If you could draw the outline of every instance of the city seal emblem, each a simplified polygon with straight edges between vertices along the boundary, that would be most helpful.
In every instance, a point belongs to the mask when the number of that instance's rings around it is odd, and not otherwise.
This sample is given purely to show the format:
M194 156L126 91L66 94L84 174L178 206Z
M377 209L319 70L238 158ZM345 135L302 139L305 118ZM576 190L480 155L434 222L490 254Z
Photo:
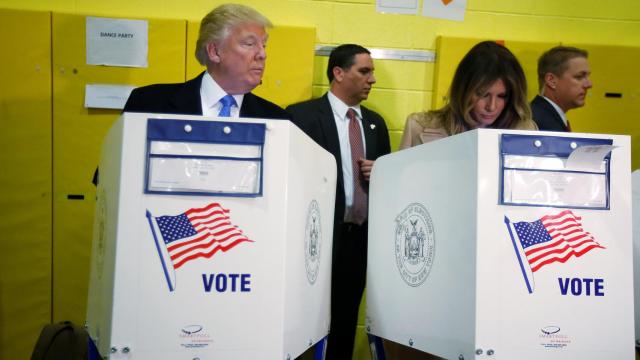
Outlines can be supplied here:
M307 278L310 284L314 284L318 275L321 254L322 232L319 204L316 200L312 200L309 205L306 222L304 243L305 259L305 263Z
M434 260L435 252L435 233L433 223L429 213L423 204L416 203L411 203L396 217L395 248L396 265L403 280L409 285L413 287L420 286L427 278L429 274Z

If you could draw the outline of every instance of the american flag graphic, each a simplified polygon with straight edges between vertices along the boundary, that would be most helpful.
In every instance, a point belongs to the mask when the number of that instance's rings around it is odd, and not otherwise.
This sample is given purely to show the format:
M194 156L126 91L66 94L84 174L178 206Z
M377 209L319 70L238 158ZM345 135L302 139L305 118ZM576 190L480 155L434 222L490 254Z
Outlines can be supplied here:
M581 218L568 209L554 215L547 215L534 222L520 222L512 223L532 272L535 272L544 266L556 262L564 263L572 257L579 257L596 248L604 249L589 232L584 231L581 222Z
M153 217L160 232L160 238L164 243L174 269L178 269L189 261L200 258L210 258L219 251L225 252L243 242L254 242L245 236L239 228L231 223L228 209L223 208L219 203L212 203L204 207L190 209L179 215Z

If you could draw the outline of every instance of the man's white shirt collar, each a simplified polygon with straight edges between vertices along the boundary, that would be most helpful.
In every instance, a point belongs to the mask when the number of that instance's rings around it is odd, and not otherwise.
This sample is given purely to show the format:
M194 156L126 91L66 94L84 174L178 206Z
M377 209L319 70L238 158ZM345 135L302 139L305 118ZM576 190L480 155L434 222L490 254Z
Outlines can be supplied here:
M328 99L330 104L335 116L336 114L340 120L348 120L346 116L348 109L351 108L356 112L358 119L362 119L361 110L360 105L352 106L350 107L347 105L330 91L328 91Z
M217 116L222 106L220 103L221 98L227 95L227 94L215 81L208 72L205 71L202 79L200 91L202 109L204 116ZM235 118L239 117L240 109L242 105L244 94L239 95L233 95L237 105L237 107L231 107L231 117Z

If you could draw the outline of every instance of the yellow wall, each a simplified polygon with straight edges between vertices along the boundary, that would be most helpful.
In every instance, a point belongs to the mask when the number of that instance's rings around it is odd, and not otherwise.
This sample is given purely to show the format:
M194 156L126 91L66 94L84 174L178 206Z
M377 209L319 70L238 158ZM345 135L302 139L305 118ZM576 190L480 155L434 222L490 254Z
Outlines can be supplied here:
M360 43L366 47L435 50L438 35L524 41L601 45L640 46L640 2L633 0L610 1L592 0L571 1L541 0L506 1L502 0L468 0L464 22L437 20L415 15L380 14L375 11L375 0L341 0L333 1L311 0L254 0L240 2L254 7L265 14L276 24L316 28L316 42L321 44ZM433 88L434 64L387 61L376 61L378 83L368 104L384 116L390 127L393 147L397 144L407 113L430 108ZM106 2L83 0L32 0L27 3L20 0L3 0L3 7L115 16L199 19L208 11L223 1L195 1L185 2L170 0L160 2L148 0L117 0ZM314 94L320 94L327 88L323 73L326 60L319 59L314 70Z
M3 56L0 72L0 137L0 255L0 359L27 359L37 337L40 327L51 320L52 214L51 204L52 164L51 154L52 134L51 113L52 109L51 86L50 29L50 12L5 11L0 9L0 44L3 54L21 54L13 57ZM14 29L22 27L26 23L30 24L32 32L15 33Z
M375 0L342 0L334 1L312 0L254 0L241 2L254 7L265 14L277 25L311 27L316 29L315 41L320 44L359 43L367 47L427 50L436 50L437 36L469 37L515 41L544 42L617 46L640 47L640 2L633 0L605 2L598 0L522 0L518 1L480 0L469 0L464 22L438 20L412 15L379 14L375 10ZM434 90L435 63L378 60L375 64L378 82L367 104L385 117L390 128L393 147L398 143L406 115L412 112L431 108ZM0 8L47 11L82 15L199 20L206 12L223 1L136 0L116 0L105 2L82 0L2 0ZM325 91L328 85L325 77L326 57L316 57L313 69L313 95L319 95ZM2 275L0 307L6 308L8 292L16 289L4 287L8 276ZM24 65L25 50L8 51L16 55L15 62ZM36 35L42 30L32 24L24 27L26 33ZM8 321L15 322L4 316L1 320L3 333L10 331ZM357 357L365 358L366 349L361 337ZM50 123L39 136L50 142ZM11 250L5 236L0 241L0 250ZM43 241L38 251L51 252L51 244ZM45 201L51 201L51 190L42 192ZM48 309L38 309L45 318L52 315ZM2 257L2 274L7 274L6 262ZM2 158L2 165L10 164L11 158ZM46 282L46 276L40 274L36 281ZM626 114L631 122L638 114ZM45 163L45 169L51 169L51 159ZM50 219L42 231L50 231ZM593 67L594 77L603 76ZM59 271L73 271L72 267L64 267ZM26 358L22 352L15 358ZM609 131L603 123L602 132ZM597 82L593 91L599 91ZM586 108L578 111L589 111L588 103ZM0 341L1 349L7 345ZM28 93L23 99L30 100Z

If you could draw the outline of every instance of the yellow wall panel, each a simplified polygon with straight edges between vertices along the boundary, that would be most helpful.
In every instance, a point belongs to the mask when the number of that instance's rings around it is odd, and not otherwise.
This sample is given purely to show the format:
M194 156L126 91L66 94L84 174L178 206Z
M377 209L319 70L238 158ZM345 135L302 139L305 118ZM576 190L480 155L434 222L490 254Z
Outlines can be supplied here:
M546 42L558 40L636 46L640 43L640 29L637 24L640 19L640 2L633 0L625 0L605 2L598 0L523 0L517 1L483 0L468 1L464 22L440 20L414 15L378 14L375 10L376 2L372 0L322 0L276 0L268 2L261 0L247 0L242 2L254 7L266 15L276 24L317 28L318 43L361 42L368 46L385 47L411 47L433 49L438 35L465 37L503 37L507 35L512 39ZM139 1L115 0L108 2L98 2L90 0L32 0L27 2L20 0L4 0L2 6L12 8L120 16L144 16L166 18L201 19L215 4L205 1L184 2L173 0L159 2L146 0ZM511 25L516 25L515 32L510 30Z
M283 107L293 103L309 99L311 95L311 85L313 77L313 70L315 35L315 30L311 28L277 26L268 30L269 36L267 47L267 54L266 67L262 83L252 91L256 94ZM187 40L187 78L194 78L206 68L199 64L195 57L195 46L198 36L199 26L199 22L189 22Z
M477 11L467 10L464 22L442 20L419 16L369 13L364 19L345 23L351 14L357 10L355 5L346 4L335 7L336 21L333 38L318 40L324 43L334 43L355 42L371 47L407 48L412 49L435 49L436 36L461 37L477 37L541 42L560 41L578 43L595 43L638 46L640 36L640 27L637 21L624 20L608 21L598 21L588 18L559 17L555 16L547 17L532 16L526 13L512 13ZM360 29L356 34L353 29Z
M254 90L256 94L272 101L279 105L283 106L309 99L311 95L311 88L313 76L313 69L315 38L315 29L309 28L278 26L269 31L270 36L267 49L268 54L266 70L263 79L263 83Z
M330 41L334 35L334 30L332 25L334 21L332 17L334 5L331 1L318 1L314 0L308 1L273 1L255 0L248 4L266 15L276 27L284 26L301 27L311 27L315 29L316 33L316 37L315 42L321 43Z
M503 13L507 13L528 14L538 16L574 18L587 18L596 19L611 18L640 20L640 3L636 1L616 1L604 2L601 0L566 0L562 1L552 0L523 0L515 1L493 0L476 0L467 2L467 10L474 11L494 12L498 10Z
M369 46L374 43L379 47L408 48L412 46L413 38L417 35L413 27L415 18L407 15L384 14L376 12L375 7L359 5L360 4L341 4L335 7L332 15L335 37L330 41L333 43L354 43ZM385 31L370 31L377 28ZM354 14L358 14L357 22L354 18Z
M326 70L328 65L328 56L314 56L314 62L313 85L316 86L321 85L326 86L330 85L326 74Z
M2 221L0 222L0 359L25 359L29 358L39 332L43 325L51 321L51 87L50 36L50 12L0 10L0 47L4 53L0 60L0 140L0 162L2 169L0 176L0 207Z
M368 100L362 103L367 107L377 112L384 118L389 130L403 130L406 118L408 114L426 109L426 105L431 98L431 92L405 91L396 91L385 89L374 89L370 94Z
M53 160L54 182L53 283L53 317L55 321L70 320L82 324L85 317L93 218L95 202L95 188L90 182L94 171L99 161L99 153L103 137L113 122L118 118L120 110L84 109L85 84L109 84L144 85L152 83L184 81L185 65L186 20L149 20L149 37L148 68L136 68L87 65L85 47L85 16L53 13L53 130L54 156ZM85 197L73 200L69 195Z
M376 83L373 87L377 88L420 91L428 91L432 90L433 82L433 75L434 63L430 62L405 61L393 60L386 60L374 59Z
M632 136L632 170L640 168L640 133L640 123L636 120L640 114L640 75L638 71L637 59L640 58L640 48L599 45L583 45L585 49L589 51L589 61L592 74L591 78L593 86L588 95L585 107L569 111L567 115L574 131L585 132L619 134L627 134ZM606 97L607 93L614 95L618 94L622 97Z
M514 1L492 0L476 0L471 2L467 2L467 9L471 11L491 11L497 9L504 13L531 13L534 9L534 2L544 2L548 0L524 0Z
M620 20L616 21L605 21L586 18L562 17L552 16L548 17L534 16L527 14L507 14L491 12L471 12L467 11L464 23L448 22L442 20L432 37L427 35L426 39L431 40L437 35L452 37L475 37L518 40L522 41L545 42L597 43L606 44L611 44L627 46L639 46L640 27L637 21Z
M557 16L578 17L598 19L607 18L614 18L632 20L640 20L640 3L636 1L613 1L591 0L577 0L563 1L545 0L543 1L533 1L532 14L546 16Z
M200 73L205 70L205 66L199 64L195 56L195 52L196 44L199 34L199 29L200 21L187 21L186 48L186 79L192 79Z
M316 98L322 96L328 91L328 87L324 86L315 86L315 84L312 88L312 98Z
M403 131L394 130L389 132L391 147L391 151L393 152L398 150L402 137Z
M454 74L458 64L467 52L477 43L486 40L499 40L497 39L457 38L451 37L440 37L438 41L436 65L435 67L433 107L435 109L443 106ZM502 39L505 46L511 50L518 59L524 70L527 80L528 99L532 99L538 92L537 77L537 61L539 56L546 50L558 44L559 43L545 43L527 42L506 40Z

